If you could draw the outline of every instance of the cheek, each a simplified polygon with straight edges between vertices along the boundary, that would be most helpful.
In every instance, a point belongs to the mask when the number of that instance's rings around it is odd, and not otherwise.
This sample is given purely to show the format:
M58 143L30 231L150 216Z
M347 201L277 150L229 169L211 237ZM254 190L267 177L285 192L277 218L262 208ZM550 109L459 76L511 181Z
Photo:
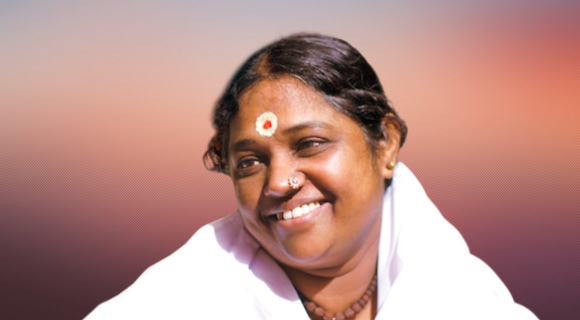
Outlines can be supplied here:
M323 169L325 179L332 183L336 184L335 187L340 188L346 188L368 177L368 172L371 167L370 160L367 160L367 157L365 153L358 153L356 150L348 149L340 152L336 152L324 159L324 164L319 167Z
M238 181L234 182L234 186L237 202L239 209L245 213L252 212L252 213L256 210L257 204L260 194L260 189L250 183L250 181Z
M239 184L235 184L235 190L237 201L238 211L246 228L255 238L259 238L261 222L259 218L258 209L257 209L259 197L255 195L255 192L251 192L254 188L249 188L246 186L240 186Z
M368 204L374 201L377 196L381 197L383 179L377 171L376 165L369 151L365 149L359 150L350 149L342 153L336 153L325 160L324 170L320 176L326 182L326 186L330 188L340 202L344 205L353 206L358 206Z

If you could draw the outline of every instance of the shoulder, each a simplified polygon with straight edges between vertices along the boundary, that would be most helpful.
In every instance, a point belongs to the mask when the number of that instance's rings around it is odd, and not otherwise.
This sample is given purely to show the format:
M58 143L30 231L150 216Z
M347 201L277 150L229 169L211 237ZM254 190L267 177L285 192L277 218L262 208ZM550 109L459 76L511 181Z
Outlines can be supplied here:
M391 289L386 298L386 314L393 319L405 318L452 319L537 319L530 311L515 303L509 291L493 270L484 262L470 253L468 247L460 233L444 218L426 194L416 177L400 162L395 171L392 186L387 192L385 199L385 218L383 231L391 238L385 238L385 252L391 253L391 262L383 265L390 270L393 281Z
M499 277L487 264L477 257L471 254L467 254L458 258L451 262L445 270L441 271L442 279L446 286L447 304L451 306L455 316L459 319L469 318L470 319L487 319L532 320L537 318L532 312L515 302L508 289Z
M464 319L533 320L538 318L525 307L515 303L509 291L497 275L488 265L478 258L470 254L465 254L443 261L431 261L428 266L413 266L403 269L393 284L385 306L387 318L396 319L443 319L447 320L458 319Z
M174 319L198 317L203 314L210 315L219 307L219 303L228 296L237 297L247 296L243 279L247 278L248 266L259 247L254 242L246 233L238 216L234 214L200 228L188 242L171 255L148 268L133 284L117 296L97 307L86 319L126 319L130 318L153 319L170 318ZM223 290L223 283L229 283L227 290Z

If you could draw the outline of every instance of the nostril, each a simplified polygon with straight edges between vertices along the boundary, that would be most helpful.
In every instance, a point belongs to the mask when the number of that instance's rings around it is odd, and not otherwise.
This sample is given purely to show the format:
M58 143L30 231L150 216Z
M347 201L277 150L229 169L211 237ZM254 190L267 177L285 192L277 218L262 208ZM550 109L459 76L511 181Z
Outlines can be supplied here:
M271 158L268 166L268 170L264 188L264 194L268 196L283 197L287 196L292 193L300 187L301 181L300 173L296 171L297 162L290 156L283 152L276 152Z
M304 184L304 180L298 176L293 176L284 178L281 177L277 179L269 179L264 189L264 194L268 196L272 196L283 197L296 193Z

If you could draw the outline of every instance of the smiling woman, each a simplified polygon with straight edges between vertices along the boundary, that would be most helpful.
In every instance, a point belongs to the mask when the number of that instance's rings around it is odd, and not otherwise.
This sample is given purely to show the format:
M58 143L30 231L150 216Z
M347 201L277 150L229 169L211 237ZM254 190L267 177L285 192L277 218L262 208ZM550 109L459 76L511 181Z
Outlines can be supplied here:
M390 149L381 150L380 161L373 161L372 152L365 141L363 132L355 122L335 110L316 91L294 78L284 77L276 80L263 80L247 91L240 99L240 110L229 126L231 134L228 163L237 197L240 215L247 230L263 247L267 252L288 269L288 274L294 274L296 269L333 278L358 267L374 269L376 255L370 248L378 246L384 178L390 178L391 170L386 170L386 162L395 160L398 147L398 139L393 138ZM266 110L278 115L279 120L278 131L272 138L259 137L251 122ZM297 211L302 213L291 219L276 219L279 213ZM319 202L319 207L304 215L300 207ZM237 148L237 141L253 141L244 148ZM297 188L291 188L288 182L291 177L297 179ZM372 255L371 259L362 259L367 255ZM368 265L361 264L361 260L368 261ZM369 273L366 282L373 276Z
M231 176L238 204L238 212L200 229L184 247L150 268L129 288L91 313L87 319L158 319L177 318L220 319L232 318L265 319L537 319L531 312L514 302L505 286L487 265L470 254L461 236L440 214L411 172L396 158L408 132L405 124L388 102L374 71L358 51L342 40L315 34L298 34L274 42L251 56L234 76L217 106L214 116L215 133L205 157L207 167Z

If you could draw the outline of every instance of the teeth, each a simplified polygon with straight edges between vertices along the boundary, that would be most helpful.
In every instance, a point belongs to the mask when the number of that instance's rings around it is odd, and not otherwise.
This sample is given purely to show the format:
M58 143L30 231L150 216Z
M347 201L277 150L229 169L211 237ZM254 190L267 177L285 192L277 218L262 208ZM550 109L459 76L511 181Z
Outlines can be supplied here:
M301 207L297 207L292 210L292 218L296 218L302 215L303 213Z
M277 216L278 220L288 220L294 218L296 218L308 213L313 210L319 207L320 205L318 201L317 201L315 202L314 202L297 207L289 211L285 211L282 213L278 213Z

